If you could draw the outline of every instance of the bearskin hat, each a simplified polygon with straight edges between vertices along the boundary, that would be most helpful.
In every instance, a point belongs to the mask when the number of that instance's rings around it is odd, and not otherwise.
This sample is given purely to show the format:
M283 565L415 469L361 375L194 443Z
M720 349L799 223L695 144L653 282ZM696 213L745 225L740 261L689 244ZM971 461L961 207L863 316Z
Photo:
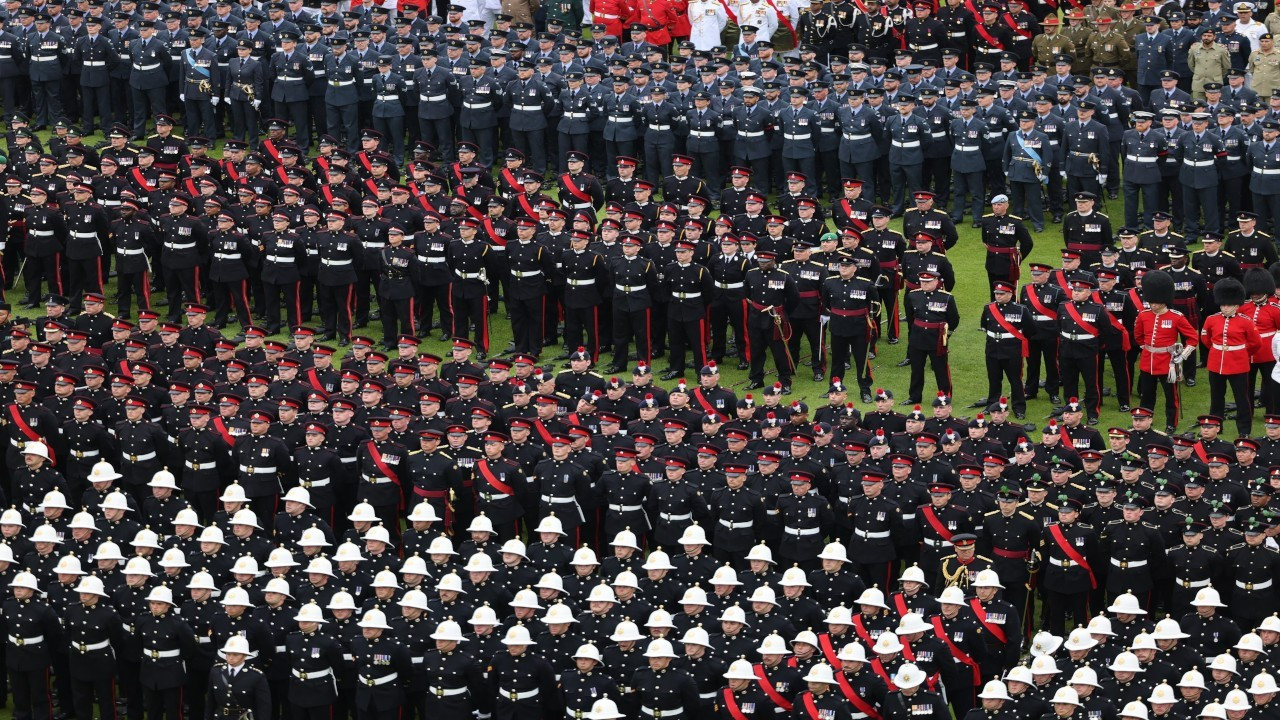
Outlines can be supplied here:
M1143 300L1149 304L1171 305L1174 298L1174 285L1172 277L1166 270L1153 270L1146 273L1142 276L1141 293Z
M1246 294L1250 297L1261 295L1270 297L1276 291L1276 283L1271 273L1267 270L1259 267L1251 269L1245 274L1244 283Z
M1229 277L1215 283L1213 293L1215 302L1219 307L1230 305L1238 306L1244 303L1246 298L1244 286L1234 278Z

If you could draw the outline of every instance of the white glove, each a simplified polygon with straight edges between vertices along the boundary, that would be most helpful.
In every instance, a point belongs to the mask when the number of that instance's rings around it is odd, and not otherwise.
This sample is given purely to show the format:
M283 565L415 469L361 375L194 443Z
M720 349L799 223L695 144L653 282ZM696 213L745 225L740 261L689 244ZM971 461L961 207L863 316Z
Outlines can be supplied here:
M1108 177L1107 174L1099 174L1098 179L1100 184L1105 185Z
M1060 176L1063 180L1067 180L1067 172L1064 170L1059 172Z
M829 323L831 318L830 314L825 314L820 317L822 323Z
M185 102L185 93L180 93L179 97L180 99L180 101Z
M253 100L252 102L252 106L254 110L256 110L260 108L261 104L261 100Z
M217 97L212 97L210 100L212 106L216 106L220 101L221 100Z

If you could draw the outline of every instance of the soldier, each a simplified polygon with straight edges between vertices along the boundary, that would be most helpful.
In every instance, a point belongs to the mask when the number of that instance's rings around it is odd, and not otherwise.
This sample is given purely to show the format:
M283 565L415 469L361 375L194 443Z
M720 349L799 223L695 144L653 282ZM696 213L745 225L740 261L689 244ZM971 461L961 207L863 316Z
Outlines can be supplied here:
M1047 177L1055 162L1047 158L1052 150L1048 135L1036 129L1036 114L1023 110L1018 113L1018 131L1009 135L1003 151L1003 169L1008 181L1013 202L1013 210L1018 217L1029 217L1036 232L1042 232L1045 228L1042 199Z
M988 380L988 393L985 400L974 404L980 407L1003 396L1001 389L1003 379L1007 378L1011 386L1012 406L1017 419L1025 417L1026 397L1022 372L1024 359L1030 355L1030 344L1029 337L1034 331L1033 314L1029 308L1019 303L1012 302L1015 284L1007 281L996 281L993 286L994 301L984 308L979 324L987 335L986 348L986 361Z
M1225 391L1229 384L1239 408L1236 413L1236 426L1240 437L1250 437L1252 425L1252 403L1246 398L1248 366L1251 357L1257 353L1262 341L1251 318L1237 313L1246 298L1243 285L1234 278L1228 277L1215 283L1213 290L1215 304L1219 306L1219 312L1204 319L1199 336L1208 349L1208 366L1211 390L1210 413L1220 417L1225 414Z
M1175 150L1170 151L1182 162L1177 179L1183 189L1183 230L1188 242L1195 242L1202 233L1221 233L1217 188L1219 183L1216 165L1226 151L1221 138L1217 133L1208 132L1209 113L1192 113L1191 130L1180 137Z
M145 599L149 610L133 620L134 634L140 638L142 664L141 685L148 717L179 719L182 708L181 693L187 679L183 656L195 652L196 640L190 625L175 615L172 592L166 586L157 586L152 589Z
M101 34L102 17L90 17L85 20L86 34L75 39L74 58L80 68L80 78L82 134L89 135L96 132L95 117L99 117L102 129L110 128L114 121L110 87L110 69L120 62L111 47L111 41Z
M924 380L924 369L926 360L931 363L937 387L940 393L950 394L952 388L947 348L949 336L958 327L960 320L954 296L938 287L940 279L938 274L927 271L919 274L920 288L908 293L904 302L906 319L909 324L908 358L911 369L911 377L908 398L903 404L916 404L921 402Z
M140 38L129 46L129 60L132 69L129 78L129 85L132 91L133 135L140 138L145 135L147 117L165 114L167 110L167 93L169 72L173 59L168 49L162 41L155 37L155 22L143 19L137 22Z
M236 57L231 59L225 72L222 76L224 84L219 94L228 102L232 116L232 138L253 144L258 134L258 112L267 89L266 82L267 73L264 64L252 54L253 46L250 40L240 40L236 46Z
M412 659L401 638L384 635L391 629L382 610L374 608L365 612L358 624L362 634L352 640L350 646L357 678L354 703L358 719L384 717L387 712L397 713L402 710L405 698L404 687L413 671Z
M986 154L984 150L987 133L986 121L974 117L977 106L976 99L964 98L959 101L959 117L950 120L950 134L953 140L950 160L955 201L951 215L953 223L962 223L965 212L965 198L969 196L971 214L975 225L979 223L985 192Z
M764 388L764 366L767 349L772 352L778 378L784 394L790 394L790 381L795 367L787 347L783 330L786 326L789 312L798 304L799 298L795 279L775 265L776 257L775 252L761 250L756 256L758 267L750 269L746 274L747 299L749 307L747 323L748 357L751 364L749 389Z
M1059 350L1059 367L1065 393L1073 399L1078 397L1081 381L1084 388L1084 408L1088 416L1089 424L1096 425L1100 408L1100 391L1098 383L1098 363L1099 339L1106 309L1091 298L1097 283L1090 273L1081 273L1071 283L1071 299L1058 306L1058 315L1061 338Z
M1220 82L1232 65L1230 53L1225 46L1217 44L1217 31L1214 24L1204 24L1196 37L1200 42L1191 46L1187 55L1187 64L1192 73L1190 85L1192 97L1197 100L1205 100L1205 83Z
M1130 114L1135 127L1124 132L1121 140L1120 153L1123 158L1125 213L1125 224L1130 227L1139 226L1138 207L1140 202L1143 211L1141 225L1150 226L1152 213L1157 209L1160 180L1159 159L1166 146L1150 128L1155 114L1141 111Z
M517 625L509 629L501 642L507 647L493 656L488 674L488 696L494 698L494 714L499 717L520 717L527 713L540 713L542 708L553 703L556 692L555 677L550 662L529 651L535 644L525 627Z
M885 133L890 142L889 161L891 179L893 187L891 192L894 217L903 215L906 196L922 188L922 169L925 151L932 142L932 137L928 122L920 115L915 112L915 97L904 93L897 98L897 115L890 116L884 123Z
M489 66L478 59L473 59L469 65L469 73L459 79L458 85L462 103L459 119L462 140L476 145L479 151L478 160L485 167L491 167L494 161L496 145L497 115L506 102L502 83L496 76L485 73Z
M359 87L363 82L364 73L355 55L348 50L348 41L346 37L337 36L327 41L333 53L326 57L325 72L328 86L325 93L326 119L329 134L341 141L345 140L346 149L353 153L359 148L358 115Z
M250 642L242 635L231 635L218 653L226 662L214 664L209 674L207 707L214 715L235 716L249 713L255 717L268 717L271 712L271 698L267 680L262 671L246 663L251 654Z
M821 304L828 318L824 320L831 333L831 365L834 373L847 366L855 369L863 402L870 402L870 388L874 379L868 359L869 345L877 333L880 302L877 289L873 281L856 275L858 268L852 255L842 254L838 262L838 275L825 278L821 286Z
M1077 104L1077 117L1074 122L1068 122L1063 135L1062 150L1064 162L1061 173L1066 182L1066 193L1073 196L1079 192L1089 192L1099 196L1107 178L1107 168L1111 167L1112 157L1110 134L1107 126L1094 119L1097 102L1086 99Z
M982 239L987 251L986 267L988 280L993 287L998 282L1003 281L1015 287L1020 277L1020 265L1022 258L1028 257L1033 247L1033 241L1020 217L1008 215L1009 199L1004 194L991 198L992 213L984 215L976 224L982 231Z
M69 52L66 36L51 30L51 19L46 12L36 14L35 21L24 36L25 42L23 53L26 57L33 103L33 120L35 129L42 129L65 119L61 99L61 88L65 70L66 56ZM144 132L137 130L134 137L141 138ZM6 109L13 106L6 104Z
M15 711L31 717L51 717L49 674L56 646L62 641L62 631L56 614L44 600L36 595L39 591L36 578L31 572L22 571L15 574L9 584L14 596L3 603L6 632L8 637L5 654Z

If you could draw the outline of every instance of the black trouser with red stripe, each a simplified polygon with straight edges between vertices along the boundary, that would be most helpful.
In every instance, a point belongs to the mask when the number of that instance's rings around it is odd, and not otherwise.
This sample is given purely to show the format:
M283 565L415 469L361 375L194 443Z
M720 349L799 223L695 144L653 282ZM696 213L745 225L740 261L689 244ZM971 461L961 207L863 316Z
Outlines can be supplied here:
M747 343L744 330L746 321L747 305L745 299L721 298L712 302L709 311L709 321L711 336L711 357L719 362L723 360L726 350L727 329L732 326L738 357L745 360Z
M302 310L300 294L300 281L279 284L263 282L264 295L263 310L264 319L260 319L267 329L274 330L280 328L280 317L281 295L284 299L284 307L288 326L291 327L302 324Z
M184 302L201 302L201 271L198 267L184 268L171 268L161 262L164 284L169 297L169 307L168 318L169 322L177 322L182 312Z
M449 284L444 284L431 286L415 285L418 300L415 310L421 315L416 320L417 327L423 328L424 335L431 329L433 315L437 308L439 312L441 331L450 331L452 327L452 315L449 302ZM538 338L538 343L533 350L540 353L542 338Z
M213 288L215 307L215 317L214 324L219 326L226 323L229 311L234 309L238 320L241 325L248 325L253 324L252 316L249 309L248 292L248 280L239 280L226 282L219 281L214 283Z
M1099 366L1098 371L1100 383L1105 376L1105 367L1108 360L1112 367L1116 396L1120 406L1129 406L1131 402L1132 377L1127 355L1122 346L1110 343L1099 355Z
M593 359L598 358L600 343L599 306L582 308L564 307L564 344L571 352L579 347L585 347Z
M31 718L39 720L46 720L52 716L49 676L49 668L42 668L37 670L9 670L10 687L12 694L14 718Z
M802 339L807 339L810 347L811 357L811 364L815 371L821 371L825 366L825 356L821 334L821 323L818 317L811 318L791 318L792 334L787 344L794 362L799 362Z
M384 341L394 343L400 334L415 335L414 302L414 297L395 299L379 298L379 306L383 328Z
M706 316L704 312L695 319L681 320L670 316L677 313L671 313L668 318L669 360L669 368L682 373L686 367L685 360L687 351L692 350L695 369L699 369L706 365ZM682 309L681 314L688 312Z
M457 337L466 337L470 336L472 325L475 329L474 340L481 351L488 354L488 338L487 295L482 291L478 293L469 290L465 297L451 284L450 289L449 302L452 315L452 336Z
M104 267L101 256L86 259L68 260L69 270L69 280L68 295L72 302L74 307L80 307L80 295L85 292L93 292L102 293L104 285Z
M61 273L61 265L62 257L60 253L41 257L28 256L23 274L28 298L34 301L38 300L42 296L41 287L42 283L47 283L49 292L53 293L62 294L63 289Z
M640 310L625 310L617 307L616 302L613 314L614 363L624 366L628 364L630 342L634 339L639 360L648 363L652 352L650 328L651 310L647 308Z
M1050 396L1057 395L1061 384L1058 355L1058 335L1056 330L1051 334L1038 331L1029 336L1029 353L1026 366L1025 394L1029 399L1038 395L1041 365L1042 359L1045 371L1045 388Z
M147 713L148 720L178 720L182 719L183 687L161 689L151 688L144 688L143 692Z
M1252 396L1248 392L1248 373L1221 374L1209 371L1210 393L1210 414L1225 418L1226 390L1230 387L1233 399L1236 404L1236 413L1235 420L1238 436L1247 437L1251 435L1253 416Z
M506 305L510 318L510 323L513 333L513 342L515 351L540 355L544 335L545 295L534 298L523 298L519 299L507 298Z
M355 288L353 284L333 285L317 284L320 314L324 321L324 334L330 334L337 333L338 337L350 339L354 315L355 297Z
M1165 399L1166 425L1176 427L1180 419L1180 392L1178 383L1167 381L1167 375L1162 374L1158 376L1140 370L1138 382L1139 401L1142 407L1150 409L1154 412L1155 406L1157 384L1163 388Z
M1012 408L1015 412L1025 413L1026 407L1026 395L1024 389L1022 376L1023 362L1022 357L997 357L989 344L986 356L986 365L988 384L987 402L994 402L1003 395L1002 390L1003 383L1006 379L1010 386L1010 397Z
M1059 364L1064 393L1068 398L1072 397L1081 398L1080 388L1083 383L1083 399L1087 416L1091 418L1098 415L1100 406L1099 367L1099 352L1096 347L1081 346L1076 340L1059 344Z
M846 366L855 371L860 390L869 391L874 380L873 372L867 357L870 345L868 332L860 332L850 336L831 334L831 357L830 370L832 377L847 377Z
M98 717L104 719L116 717L115 707L114 678L108 675L104 677L90 678L72 677L70 681L75 715L76 718L94 718L93 709L95 702L99 710Z
M907 356L910 366L910 379L908 393L908 399L914 403L920 403L923 395L925 363L930 362L935 378L935 383L939 392L945 392L949 397L952 393L952 386L949 365L949 357L945 350L941 352L937 351L930 352L923 349L908 346Z

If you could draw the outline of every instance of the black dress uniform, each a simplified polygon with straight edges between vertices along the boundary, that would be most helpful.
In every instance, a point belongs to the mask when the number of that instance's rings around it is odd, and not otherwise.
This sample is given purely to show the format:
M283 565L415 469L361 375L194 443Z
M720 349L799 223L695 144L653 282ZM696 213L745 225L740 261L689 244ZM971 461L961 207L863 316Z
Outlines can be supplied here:
M197 643L190 625L178 617L170 608L165 614L159 615L149 612L140 615L134 622L135 633L140 640L142 663L140 677L148 717L165 718L176 720L181 716L182 706L181 692L187 681L184 655L195 652Z
M93 606L75 603L67 607L64 623L69 644L68 661L75 712L77 717L92 717L95 702L102 717L114 712L114 683L116 672L115 648L122 635L121 620L116 611L104 599L100 598Z
M271 717L271 697L266 676L257 668L243 662L237 669L225 663L217 663L209 672L207 707L213 717L246 717Z
M332 703L337 702L335 675L342 662L343 649L337 639L326 633L317 631L308 633L300 630L290 634L285 642L287 658L276 658L276 662L287 661L290 675L288 683L288 701L298 717L325 720L330 716Z
M878 334L880 307L879 293L873 281L855 274L847 279L839 275L832 275L823 280L820 290L822 306L829 319L826 323L831 335L831 373L834 379L844 372L846 366L854 370L865 402L869 396L874 377L868 357L869 344ZM842 256L839 262L842 268L855 263L853 256Z
M503 650L493 656L488 671L488 696L494 698L493 714L495 720L535 720L540 717L547 717L556 710L558 702L556 698L557 689L554 670L548 661L527 649L517 657Z
M472 240L458 239L448 244L446 251L447 265L452 274L449 292L453 324L451 331L454 337L467 337L472 335L472 328L474 324L474 337L482 358L488 351L488 318L487 299L489 244L476 239ZM479 223L473 219L466 219L462 224L478 227Z
M999 295L1005 302L996 301L988 304L983 309L980 326L986 335L986 362L988 385L987 401L992 402L1003 396L1002 383L1006 378L1010 385L1011 404L1016 416L1021 417L1025 415L1026 401L1022 370L1024 360L1030 353L1029 337L1033 332L1032 312L1022 304L1008 301L1009 294ZM1005 293L1011 293L1014 285L999 280L994 287Z
M911 377L908 395L908 403L921 403L924 380L924 366L927 359L931 363L938 391L950 395L952 390L947 346L950 333L955 332L960 320L954 296L943 290L928 291L921 289L909 292L904 302L905 314L910 327L908 339L908 358L911 368Z
M748 271L746 276L747 298L749 307L747 324L748 358L751 365L750 374L751 388L764 387L764 369L766 349L772 352L778 378L785 390L789 390L794 369L793 359L789 356L783 336L782 328L786 325L788 313L798 304L799 298L795 280L784 270L772 266L767 270L760 266Z
M62 631L59 620L53 609L42 600L31 598L20 600L11 597L3 602L2 611L7 638L4 655L13 697L15 716L51 718L49 673L57 647L62 641Z

